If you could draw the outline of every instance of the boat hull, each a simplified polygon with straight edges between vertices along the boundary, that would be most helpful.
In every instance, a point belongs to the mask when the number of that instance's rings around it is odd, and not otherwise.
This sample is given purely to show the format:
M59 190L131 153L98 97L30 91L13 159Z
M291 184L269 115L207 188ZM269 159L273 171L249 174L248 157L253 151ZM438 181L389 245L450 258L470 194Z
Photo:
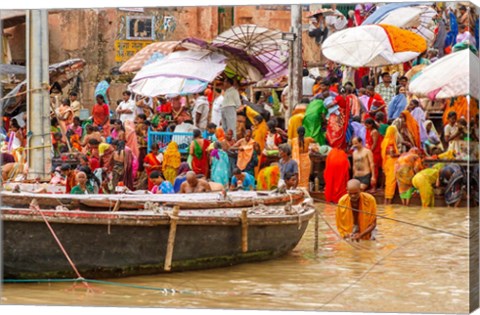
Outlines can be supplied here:
M83 277L88 278L103 278L165 273L164 267L171 221L168 216L143 215L130 215L126 218L119 214L77 211L43 211L66 251ZM180 216L176 228L171 271L181 271L230 266L241 263L266 260L285 255L297 245L305 231L314 210L310 210L296 216L262 218L254 217L248 218L248 251L242 251L242 223L239 217ZM58 278L73 278L77 277L42 218L30 210L11 209L2 211L4 233L3 248L4 279Z

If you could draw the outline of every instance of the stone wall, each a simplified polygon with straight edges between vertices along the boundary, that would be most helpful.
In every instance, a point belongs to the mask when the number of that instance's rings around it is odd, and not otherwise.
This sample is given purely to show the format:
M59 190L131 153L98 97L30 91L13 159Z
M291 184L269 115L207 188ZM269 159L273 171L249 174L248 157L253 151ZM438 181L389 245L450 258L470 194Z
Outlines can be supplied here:
M51 64L73 58L83 58L86 62L86 66L82 75L82 93L79 98L83 103L89 106L94 104L93 92L96 84L107 76L111 75L112 70L119 67L122 63L115 60L116 51L115 40L126 40L126 17L143 16L155 17L154 40L178 40L188 37L195 37L210 41L218 34L219 22L218 7L214 6L209 7L155 8L145 8L143 13L138 12L124 11L112 8L98 9L85 9L57 10L49 12L49 60ZM290 28L290 10L283 8L279 10L268 10L264 7L250 6L236 6L234 10L234 25L251 23L288 32ZM25 24L5 30L11 35L9 41L14 61L24 63L26 50L25 39ZM303 37L304 50L303 54L304 60L308 63L319 61L320 51L314 40L304 32ZM126 83L115 82L115 75L111 90L111 98L115 101L121 98L121 92L127 87ZM308 12L304 11L303 23L308 24ZM167 20L169 21L168 27L164 27Z

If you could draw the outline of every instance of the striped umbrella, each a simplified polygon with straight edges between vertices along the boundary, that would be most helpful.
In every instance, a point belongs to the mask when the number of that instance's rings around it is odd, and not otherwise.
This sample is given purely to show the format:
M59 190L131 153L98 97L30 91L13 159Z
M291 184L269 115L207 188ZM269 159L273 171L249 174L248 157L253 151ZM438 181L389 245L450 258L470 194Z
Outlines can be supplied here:
M149 45L145 47L138 52L131 58L120 67L119 71L124 73L129 72L134 72L139 71L152 56L155 52L163 55L167 55L174 51L177 46L182 42L178 41L164 41L162 42L156 42Z

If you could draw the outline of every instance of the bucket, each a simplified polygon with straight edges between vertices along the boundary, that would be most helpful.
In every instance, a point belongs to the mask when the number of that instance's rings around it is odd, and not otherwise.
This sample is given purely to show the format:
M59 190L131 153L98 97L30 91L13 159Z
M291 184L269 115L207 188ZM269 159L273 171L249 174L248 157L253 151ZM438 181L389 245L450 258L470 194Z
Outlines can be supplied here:
M87 109L80 109L79 114L80 121L81 120L87 120L90 116L89 110Z

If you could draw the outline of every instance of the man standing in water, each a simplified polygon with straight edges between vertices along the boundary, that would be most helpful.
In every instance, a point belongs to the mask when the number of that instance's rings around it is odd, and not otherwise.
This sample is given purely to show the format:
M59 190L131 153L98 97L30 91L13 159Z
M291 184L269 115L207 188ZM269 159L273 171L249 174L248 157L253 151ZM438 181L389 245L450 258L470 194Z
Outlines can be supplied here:
M358 180L360 183L360 187L361 191L365 191L370 185L374 186L376 184L376 180L375 176L373 176L375 168L374 164L373 155L371 151L363 146L362 138L357 137L352 138L352 143L355 150L353 153L353 178Z
M347 194L340 198L336 212L336 220L337 230L343 238L348 238L353 241L366 240L375 240L376 216L376 211L377 205L374 197L368 193L362 192L360 187L361 183L357 179L352 179L347 184Z

